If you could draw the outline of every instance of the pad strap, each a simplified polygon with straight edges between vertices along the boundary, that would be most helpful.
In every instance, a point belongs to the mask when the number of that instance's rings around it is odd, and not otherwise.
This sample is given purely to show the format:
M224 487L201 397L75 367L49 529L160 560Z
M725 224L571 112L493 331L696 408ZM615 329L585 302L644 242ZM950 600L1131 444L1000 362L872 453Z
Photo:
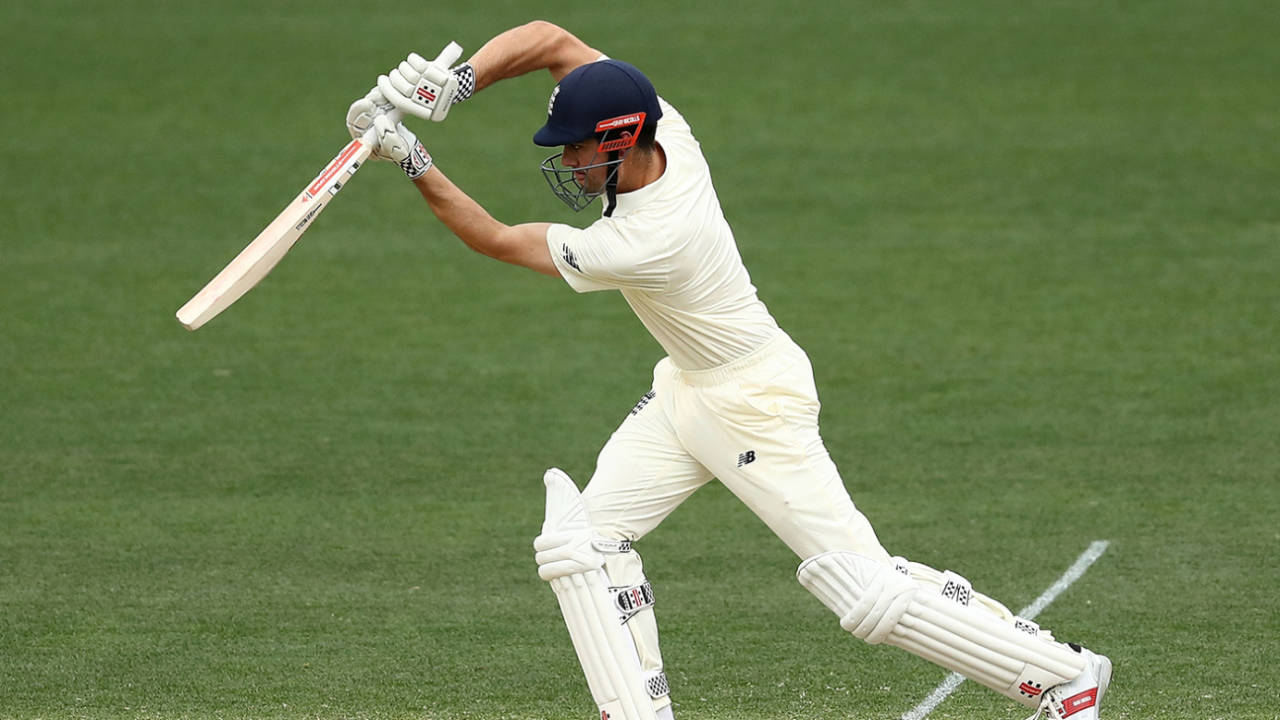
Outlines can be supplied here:
M598 552L609 554L622 554L632 552L632 542L629 540L616 540L600 537L593 537L591 541L591 546Z
M655 672L647 673L645 682L647 690L651 698L655 700L670 695L670 687L665 673L659 670Z
M1014 628L1033 636L1037 636L1041 634L1041 629L1038 624L1030 620L1020 617L1015 616L1014 621Z
M947 569L943 574L943 584L941 588L941 595L963 606L969 606L973 596L973 591L971 583L963 577Z
M610 592L613 596L614 605L620 615L622 624L626 624L633 616L642 611L655 605L655 599L651 584L647 581L642 584L630 587L610 588Z

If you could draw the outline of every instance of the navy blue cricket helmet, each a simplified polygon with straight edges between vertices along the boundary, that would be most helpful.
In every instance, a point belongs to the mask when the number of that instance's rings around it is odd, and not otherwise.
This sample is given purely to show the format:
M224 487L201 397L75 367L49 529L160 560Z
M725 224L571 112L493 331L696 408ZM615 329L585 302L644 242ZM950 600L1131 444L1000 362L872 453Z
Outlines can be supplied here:
M662 116L657 94L651 82L637 68L620 60L607 59L581 65L563 77L550 96L546 123L534 134L533 142L539 146L554 147L580 142L594 137L600 140L599 152L607 156L607 161L577 168L567 168L557 163L561 154L546 158L541 168L554 193L575 211L584 208L596 197L607 192L611 201L606 216L612 210L617 180L617 167L622 161L622 151L633 147L642 129L655 125ZM591 193L574 179L573 172L607 165L614 166L604 189ZM630 131L629 139L620 138L622 131Z
M565 75L553 91L548 106L548 117L544 126L535 133L533 140L535 144L546 147L553 147L581 141L593 136L601 122L643 113L644 117L633 131L638 133L642 126L657 122L662 115L656 91L650 81L637 68L620 60L607 59L582 65Z

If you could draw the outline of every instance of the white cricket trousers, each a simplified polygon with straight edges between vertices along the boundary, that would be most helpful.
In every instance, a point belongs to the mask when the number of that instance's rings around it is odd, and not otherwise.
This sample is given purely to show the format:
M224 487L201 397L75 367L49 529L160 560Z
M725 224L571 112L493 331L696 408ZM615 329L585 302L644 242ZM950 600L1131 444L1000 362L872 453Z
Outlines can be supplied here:
M820 436L818 421L820 406L808 355L781 330L771 340L750 355L720 367L699 371L679 371L667 357L655 365L652 390L639 402L601 450L595 472L583 494L594 530L602 536L635 541L646 535L697 489L716 477L745 504L801 559L838 549L889 562L889 558L868 521L854 506Z

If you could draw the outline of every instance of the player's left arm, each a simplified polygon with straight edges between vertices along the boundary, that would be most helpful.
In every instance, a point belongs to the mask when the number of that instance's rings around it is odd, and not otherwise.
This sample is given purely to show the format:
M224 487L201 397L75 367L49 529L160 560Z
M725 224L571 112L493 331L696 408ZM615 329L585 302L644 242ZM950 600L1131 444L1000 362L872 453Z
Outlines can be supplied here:
M414 52L377 81L377 86L387 100L403 113L438 122L446 118L452 105L497 82L539 70L548 70L556 83L576 67L598 60L602 54L563 28L545 21L535 21L508 30L490 39L466 62L451 69L440 57L431 62ZM455 43L445 49L462 51Z
M544 69L548 70L556 83L576 67L597 60L602 54L568 31L550 22L538 20L510 29L490 39L467 61L475 71L475 90L478 91L496 82Z

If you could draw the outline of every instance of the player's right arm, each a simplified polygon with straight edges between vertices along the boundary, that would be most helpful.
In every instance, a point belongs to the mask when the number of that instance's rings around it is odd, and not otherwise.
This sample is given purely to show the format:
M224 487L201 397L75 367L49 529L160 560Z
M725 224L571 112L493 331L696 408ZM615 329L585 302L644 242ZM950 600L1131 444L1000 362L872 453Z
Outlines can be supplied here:
M457 187L435 166L432 159L414 133L387 110L387 101L376 87L349 107L346 123L353 138L372 140L372 157L397 163L414 183L436 217L469 247L482 254L501 261L529 268L551 276L560 276L547 246L547 233L550 223L529 223L512 226L499 222L472 198Z
M504 262L529 268L549 276L560 277L560 273L552 260L546 240L549 223L526 223L515 225L507 225L495 219L479 204L455 185L435 166L419 177L414 179L414 183L436 217L470 248L479 253Z
M414 135L398 122L390 123L383 117L375 157L397 161L405 169L437 218L468 246L480 254L553 276L560 277L547 245L547 230L551 223L528 223L510 226L496 220L433 165ZM559 26L545 21L534 21L505 31L489 40L460 69L470 65L474 84L460 99L501 80L545 69L557 82L578 66L598 60L603 54ZM352 105L346 121L354 137L359 137L393 106L409 114L442 121L463 84L454 71L447 70L438 60L430 63L413 54L406 61L378 80L377 89ZM442 92L426 107L416 106L413 98L424 77L433 77ZM440 79L450 74L455 76L447 82Z

